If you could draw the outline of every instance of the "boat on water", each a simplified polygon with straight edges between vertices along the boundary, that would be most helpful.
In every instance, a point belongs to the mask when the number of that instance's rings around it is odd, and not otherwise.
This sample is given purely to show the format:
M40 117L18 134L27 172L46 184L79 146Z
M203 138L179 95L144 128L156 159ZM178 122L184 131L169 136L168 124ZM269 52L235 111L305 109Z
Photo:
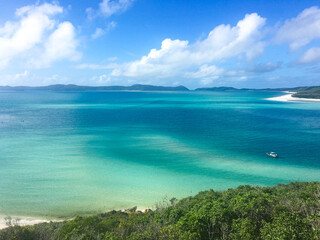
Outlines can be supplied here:
M269 152L271 153L266 153L267 155L274 158L278 158L278 154L277 154L274 152Z

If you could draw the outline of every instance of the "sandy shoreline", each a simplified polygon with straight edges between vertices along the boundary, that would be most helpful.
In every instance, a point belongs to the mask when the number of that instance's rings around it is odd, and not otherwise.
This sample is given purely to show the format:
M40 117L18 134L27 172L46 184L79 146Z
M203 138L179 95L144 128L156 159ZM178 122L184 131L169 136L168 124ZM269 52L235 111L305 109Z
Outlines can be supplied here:
M55 221L60 221L58 220L40 219L29 217L14 216L10 216L11 220L7 219L7 216L0 216L0 230L6 228L10 226L9 222L11 222L12 227L13 225L24 226L31 225L48 222Z
M8 218L8 216L0 215L0 230L4 229L10 226L29 226L42 223L56 222L60 222L73 219L73 217L71 218L59 218L61 219L45 218L28 217L22 216L10 216L10 220L6 219ZM145 212L145 211L150 209L151 208L143 207L137 207L136 211L139 212ZM126 212L125 208L119 211L121 211ZM10 221L11 223L11 225L7 223Z
M289 102L298 102L296 101L302 102L306 102L304 101L311 102L320 102L320 99L316 99L302 98L293 97L293 94L295 94L295 92L289 92L285 91L284 93L288 93L282 96L270 98L265 99L268 100L274 101Z

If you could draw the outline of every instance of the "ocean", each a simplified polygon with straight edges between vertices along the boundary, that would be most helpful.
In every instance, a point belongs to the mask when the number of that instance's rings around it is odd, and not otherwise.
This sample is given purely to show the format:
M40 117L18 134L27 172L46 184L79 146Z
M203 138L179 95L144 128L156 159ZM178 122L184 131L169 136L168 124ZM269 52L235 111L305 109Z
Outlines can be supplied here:
M26 216L47 218L70 217L80 214L89 214L133 207L150 208L173 197L180 199L197 193L203 190L223 190L243 185L269 186L294 181L320 181L320 103L306 102L278 102L265 99L285 94L280 92L239 91L229 92L69 92L27 91L25 92L0 92L0 215ZM277 152L280 158L267 157L266 152Z

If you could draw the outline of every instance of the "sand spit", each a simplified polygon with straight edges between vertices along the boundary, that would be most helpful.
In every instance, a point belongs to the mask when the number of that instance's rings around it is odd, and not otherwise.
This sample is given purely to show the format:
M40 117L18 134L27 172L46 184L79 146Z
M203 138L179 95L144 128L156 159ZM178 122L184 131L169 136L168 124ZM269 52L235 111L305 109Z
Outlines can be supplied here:
M284 92L288 94L286 94L282 96L270 98L267 98L267 100L275 101L288 102L298 102L296 101L302 102L306 102L304 101L311 102L320 102L320 99L301 98L293 97L293 94L295 94L295 92Z

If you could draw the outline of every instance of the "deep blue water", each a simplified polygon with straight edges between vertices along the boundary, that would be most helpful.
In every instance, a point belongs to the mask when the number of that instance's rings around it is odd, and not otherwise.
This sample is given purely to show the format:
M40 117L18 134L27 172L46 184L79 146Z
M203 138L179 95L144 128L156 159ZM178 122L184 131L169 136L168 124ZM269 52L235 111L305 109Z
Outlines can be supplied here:
M320 181L320 103L286 102L269 101L265 99L283 94L278 92L131 92L0 92L0 208L0 215L45 216L70 216L80 213L89 213L131 207L136 205L140 207L152 207L164 197L185 197L210 188L218 190L237 186L241 184L249 184L265 186L294 181ZM275 159L266 156L266 152L276 151L281 158Z

